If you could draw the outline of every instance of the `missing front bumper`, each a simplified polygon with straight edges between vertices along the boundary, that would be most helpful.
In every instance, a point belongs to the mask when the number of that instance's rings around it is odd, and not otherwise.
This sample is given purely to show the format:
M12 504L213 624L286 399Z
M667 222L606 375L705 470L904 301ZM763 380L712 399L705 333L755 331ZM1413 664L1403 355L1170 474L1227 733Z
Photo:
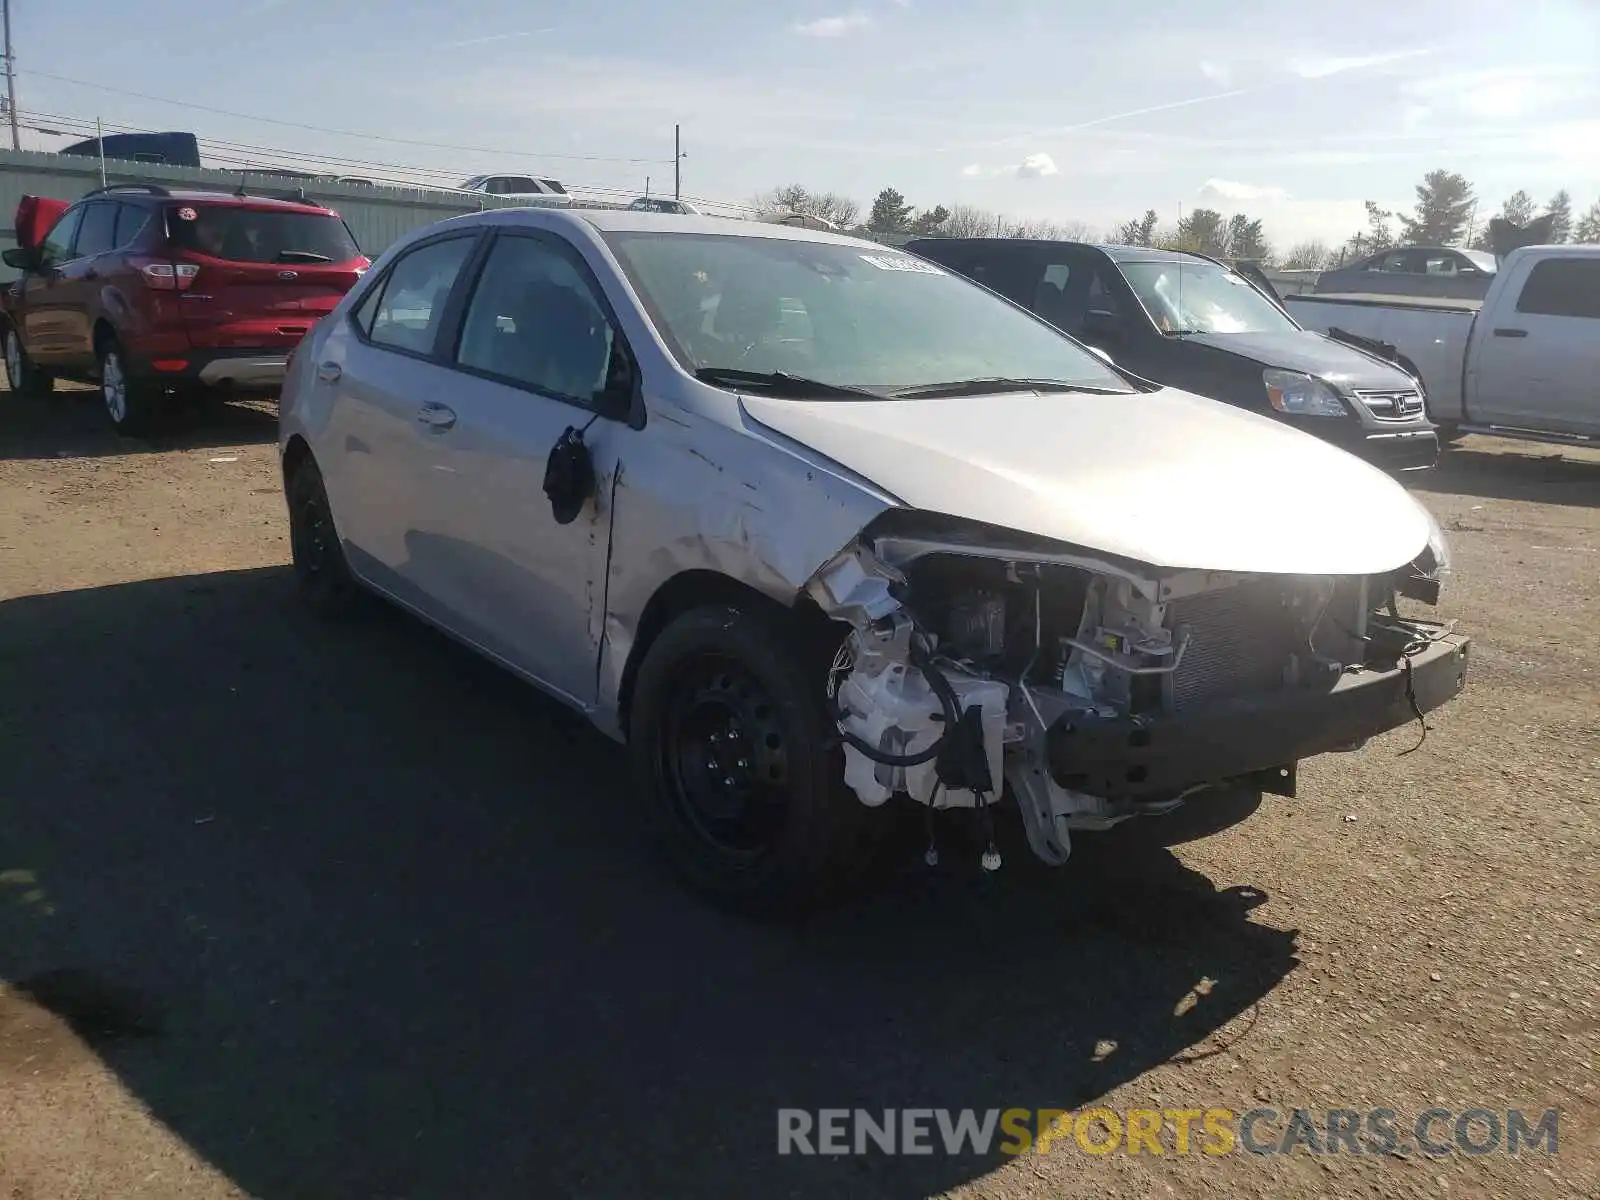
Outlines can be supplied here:
M1471 639L1450 633L1391 669L1367 669L1340 676L1332 686L1318 691L1291 691L1210 704L1195 712L1169 716L1100 718L1072 712L1053 723L1046 738L1051 775L1060 787L1117 800L1153 800L1175 795L1196 785L1240 779L1338 749L1405 724L1453 699L1464 684Z

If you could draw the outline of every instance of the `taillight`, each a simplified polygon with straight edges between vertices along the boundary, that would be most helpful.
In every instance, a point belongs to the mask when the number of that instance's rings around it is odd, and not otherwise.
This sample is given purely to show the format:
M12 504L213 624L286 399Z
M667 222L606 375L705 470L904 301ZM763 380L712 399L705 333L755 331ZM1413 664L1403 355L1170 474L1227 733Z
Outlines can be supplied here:
M200 268L196 263L175 263L163 261L146 261L140 267L141 274L147 286L154 290L179 291L187 291L191 286L198 275Z

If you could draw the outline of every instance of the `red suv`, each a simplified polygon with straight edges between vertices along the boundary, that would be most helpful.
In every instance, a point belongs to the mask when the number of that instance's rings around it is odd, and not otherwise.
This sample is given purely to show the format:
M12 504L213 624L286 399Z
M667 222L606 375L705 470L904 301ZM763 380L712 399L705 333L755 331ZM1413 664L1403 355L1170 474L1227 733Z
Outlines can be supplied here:
M317 319L329 312L370 265L338 213L313 203L227 193L170 190L156 185L130 184L98 189L70 204L36 200L30 214L34 229L48 223L52 207L61 213L41 238L29 238L18 228L20 247L4 251L4 261L24 274L3 293L4 345L8 382L15 393L48 393L56 377L99 383L107 413L120 433L136 433L149 426L171 394L277 390L289 354Z

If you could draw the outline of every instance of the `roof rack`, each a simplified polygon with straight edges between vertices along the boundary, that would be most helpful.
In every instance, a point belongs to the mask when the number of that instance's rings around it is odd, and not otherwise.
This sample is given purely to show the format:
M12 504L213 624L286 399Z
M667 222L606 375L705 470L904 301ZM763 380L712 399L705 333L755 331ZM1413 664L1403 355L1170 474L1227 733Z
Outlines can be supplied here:
M315 203L308 199L304 185L281 191L247 189L243 177L231 195L239 199L260 198L302 203Z
M167 197L172 194L166 187L152 183L120 183L101 187L85 193L85 197L121 191L137 191L156 196Z

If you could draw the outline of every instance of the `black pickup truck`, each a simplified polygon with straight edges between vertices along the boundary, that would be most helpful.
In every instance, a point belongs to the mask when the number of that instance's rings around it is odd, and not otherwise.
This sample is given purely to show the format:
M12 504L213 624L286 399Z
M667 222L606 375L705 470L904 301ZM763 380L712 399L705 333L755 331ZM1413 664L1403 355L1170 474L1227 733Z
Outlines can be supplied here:
M1240 272L1204 255L1154 249L1041 240L928 238L910 241L905 250L968 277L1026 308L1079 341L1113 358L1120 367L1153 381L1258 412L1328 440L1390 471L1428 469L1438 462L1439 444L1418 380L1377 353L1302 327L1273 297Z

